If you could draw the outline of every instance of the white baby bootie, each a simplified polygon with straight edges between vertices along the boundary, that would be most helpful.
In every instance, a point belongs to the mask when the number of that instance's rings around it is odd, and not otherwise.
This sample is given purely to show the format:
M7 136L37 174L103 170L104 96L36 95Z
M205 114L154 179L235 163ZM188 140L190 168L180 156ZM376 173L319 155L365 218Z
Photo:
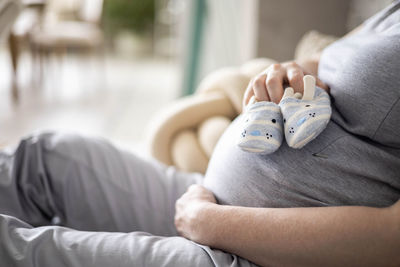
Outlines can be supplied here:
M318 136L326 127L331 117L331 108L329 95L327 94L325 90L315 86L316 82L315 78L309 74L303 77L304 85L304 92L303 96L299 93L294 94L293 88L289 87L285 89L284 95L279 104L283 117L285 138L288 145L293 148L301 148Z
M257 153L268 154L272 153L280 147L283 139L283 124L281 112L279 106L272 102L264 101L256 102L254 96L253 96L244 113L241 119L242 121L243 129L239 137L238 146L244 151Z

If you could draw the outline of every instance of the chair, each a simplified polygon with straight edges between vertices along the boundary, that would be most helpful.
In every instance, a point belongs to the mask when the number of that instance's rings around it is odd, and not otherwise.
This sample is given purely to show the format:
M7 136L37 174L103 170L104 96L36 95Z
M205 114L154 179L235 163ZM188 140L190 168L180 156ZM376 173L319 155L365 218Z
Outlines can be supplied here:
M97 52L103 45L103 33L100 26L103 10L103 0L84 0L81 3L75 20L61 20L53 24L49 23L45 23L31 32L30 36L31 46L31 51L35 62L38 61L39 65L40 76L42 75L44 58L52 54L56 54L62 57L67 50L70 50L89 53Z
M15 40L13 33L13 23L17 18L22 8L19 1L11 0L6 0L1 2L0 3L0 41L8 37L9 44L11 57L11 61L14 74L13 84L11 88L12 88L12 93L15 99L17 98L16 74L17 68L17 58L18 58L16 53L18 52Z
M14 21L17 17L20 11L21 7L19 2L14 0L5 0L0 2L0 41L7 36L12 26Z

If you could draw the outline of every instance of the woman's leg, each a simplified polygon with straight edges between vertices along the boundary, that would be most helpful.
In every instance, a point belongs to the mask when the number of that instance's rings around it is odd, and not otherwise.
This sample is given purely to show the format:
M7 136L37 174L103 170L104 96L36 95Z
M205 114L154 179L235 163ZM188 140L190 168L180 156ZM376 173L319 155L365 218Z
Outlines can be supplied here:
M120 232L143 231L158 235L177 235L173 222L175 200L182 195L189 185L201 181L202 175L179 172L173 168L165 166L155 161L145 161L128 152L118 149L103 139L88 138L76 135L56 134L50 133L33 136L22 140L14 155L0 154L0 213L14 216L34 226L58 224L80 230L99 231L116 231Z
M105 232L110 231L128 232L133 231L146 231L160 235L174 235L173 216L175 199L181 195L189 185L202 179L200 175L177 172L158 163L144 161L129 153L117 149L103 140L70 135L44 134L24 139L13 156L0 153L0 214L0 266L38 266L42 267L55 266L84 266L89 267L122 266L154 267L163 266L255 266L246 260L231 254L200 245L181 237L161 237L142 232L127 233ZM46 226L34 228L30 225L12 216L15 216L34 225L47 225L58 221L62 224L78 229L102 231L98 232L79 231L58 226Z
M255 265L240 257L204 246L199 245L182 237L166 237L154 236L143 232L125 233L95 232L79 231L57 226L47 226L34 228L16 218L0 214L0 266L9 267L13 266L26 267L83 267L108 267L112 266L125 267L161 267L165 266L178 267L196 267L219 266L243 267Z

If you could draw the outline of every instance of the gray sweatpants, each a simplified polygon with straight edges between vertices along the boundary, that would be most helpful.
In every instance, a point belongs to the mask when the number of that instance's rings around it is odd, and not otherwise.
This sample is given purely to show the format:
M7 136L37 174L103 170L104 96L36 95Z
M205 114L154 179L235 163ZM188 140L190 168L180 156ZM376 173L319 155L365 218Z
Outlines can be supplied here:
M118 149L103 139L87 138L81 136L49 133L36 135L22 140L15 152L11 153L0 152L0 266L58 266L97 266L253 266L255 265L238 256L197 244L177 235L173 222L175 201L185 192L188 186L194 183L200 183L203 177L195 173L183 173L154 161L145 161L126 151Z

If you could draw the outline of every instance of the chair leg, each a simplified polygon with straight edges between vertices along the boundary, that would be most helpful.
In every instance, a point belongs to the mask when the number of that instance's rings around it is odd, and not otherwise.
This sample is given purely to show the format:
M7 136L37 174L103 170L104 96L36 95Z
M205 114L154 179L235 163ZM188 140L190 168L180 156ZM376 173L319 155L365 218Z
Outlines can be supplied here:
M41 48L43 49L39 49L38 57L39 61L39 85L42 90L44 86L45 88L46 82L46 75L45 77L46 71L46 64L48 63L49 51L45 48Z
M63 71L63 63L64 57L66 53L66 47L62 47L64 46L60 47L57 47L54 52L54 54L56 62L57 70L59 72L59 76L62 77Z
M106 62L106 50L104 44L101 44L95 51L97 55L100 59L100 63L98 65L100 70L99 71L100 74L102 74L98 76L101 77L99 80L100 87L104 88L108 88L108 84Z
M12 83L11 88L12 92L12 96L14 100L18 100L19 97L18 92L18 76L17 74L19 54L18 39L13 33L10 33L8 41L9 41L9 46L11 59L13 72Z
M38 80L37 82L37 77L38 71L37 73L38 61L38 53L37 49L35 45L31 44L30 46L31 62L31 84L35 85L36 87Z

